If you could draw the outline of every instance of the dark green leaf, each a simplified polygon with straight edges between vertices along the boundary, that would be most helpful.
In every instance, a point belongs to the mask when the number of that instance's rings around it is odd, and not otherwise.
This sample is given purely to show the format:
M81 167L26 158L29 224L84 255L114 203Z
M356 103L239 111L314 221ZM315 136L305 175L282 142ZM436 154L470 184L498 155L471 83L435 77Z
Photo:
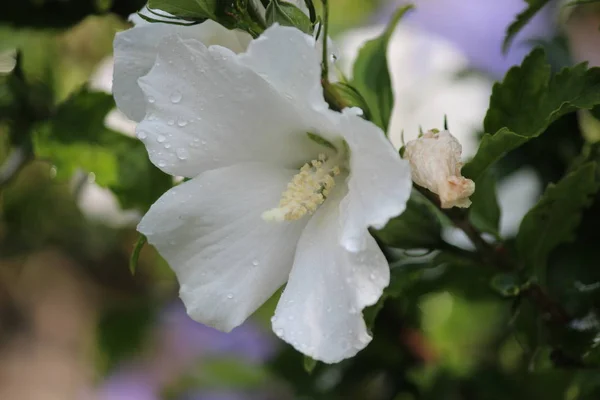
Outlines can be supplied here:
M497 199L495 178L491 172L489 170L476 181L476 188L474 194L470 197L472 204L469 210L469 219L474 226L479 230L493 235L498 238L499 234L500 210Z
M488 133L483 137L478 151L473 160L466 165L463 170L464 175L476 181L487 168L509 151L542 134L550 124L562 116L578 109L590 109L600 103L600 68L588 68L585 63L564 69L553 76L543 50L537 48L526 58L521 66L512 68L507 74L503 82L495 84L490 101L490 107L485 118L484 125L485 132L497 132L492 135Z
M105 115L114 107L114 101L109 94L88 91L84 89L61 104L53 118L39 125L33 136L34 153L38 157L50 160L56 167L57 177L66 179L71 177L78 169L93 173L97 183L112 190L124 208L136 207L145 210L163 193L171 187L171 178L152 165L149 160L143 144L137 140L106 128L104 124Z
M503 51L506 52L510 46L514 38L518 33L522 29L526 26L529 21L534 17L537 12L550 2L550 0L526 0L527 4L527 8L520 13L510 25L507 30L505 39L503 45Z
M156 9L164 11L181 18L192 20L201 20L209 18L210 19L216 20L217 4L217 0L148 0L148 7L151 9Z
M386 226L382 229L374 232L375 236L385 244L393 247L405 249L434 249L438 247L442 241L441 234L441 222L429 203L417 192L413 191L409 200L405 211L399 216L390 220Z
M580 222L582 210L590 205L592 196L599 189L599 184L596 178L596 163L587 163L575 171L568 174L556 184L550 184L536 206L527 213L522 222L516 239L518 252L526 264L527 268L531 269L541 282L545 284L545 270L550 252L560 244L574 240L574 233Z
M518 276L514 274L503 273L505 274L499 274L494 277L491 282L491 285L493 289L503 296L508 297L515 297L520 293L522 284Z
M387 50L389 41L397 24L407 11L413 8L412 4L401 8L397 11L381 36L366 43L360 50L353 68L353 75L352 86L357 89L364 98L371 112L371 121L380 127L386 132L388 128L394 103L394 99L387 59Z
M301 10L293 4L278 0L272 0L266 9L266 21L269 26L277 23L283 26L290 26L295 27L308 34L312 33L313 26L308 16Z
M600 1L600 0L573 0L566 4L565 3L565 7L568 6L574 6L588 4L595 3L599 3Z

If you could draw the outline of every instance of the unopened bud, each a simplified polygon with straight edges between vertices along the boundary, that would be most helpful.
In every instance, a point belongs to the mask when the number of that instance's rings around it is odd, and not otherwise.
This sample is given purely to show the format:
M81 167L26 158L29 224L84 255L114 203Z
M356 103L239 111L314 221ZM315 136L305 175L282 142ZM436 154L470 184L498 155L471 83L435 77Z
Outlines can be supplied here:
M448 130L437 133L431 130L417 139L410 141L406 144L403 157L409 161L412 169L412 179L416 184L429 190L439 196L442 208L462 207L467 209L471 204L469 197L475 191L475 183L471 180L461 176L462 163L461 159L462 147L458 141Z

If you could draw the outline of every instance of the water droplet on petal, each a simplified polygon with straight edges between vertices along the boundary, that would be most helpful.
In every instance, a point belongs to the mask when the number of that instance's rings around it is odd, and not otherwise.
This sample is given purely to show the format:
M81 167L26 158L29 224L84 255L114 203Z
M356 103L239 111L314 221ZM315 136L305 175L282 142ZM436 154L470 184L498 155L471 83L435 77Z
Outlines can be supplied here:
M163 135L158 135L157 138L157 142L162 143L166 141L166 137Z
M159 162L158 160L158 166L160 167L164 167L166 166L166 162L164 160L160 160Z
M229 299L233 299L234 295L232 293L228 293L230 294L227 294L227 298Z
M284 330L282 329L277 329L275 332L278 337L282 337L284 334Z
M176 154L177 156L180 160L184 160L188 158L188 151L183 148L179 148L176 150Z
M177 91L176 91L172 93L170 97L171 102L175 104L179 103L182 99L182 95L181 92Z
M271 318L271 322L273 322L273 323L277 321L277 317L276 316L272 316Z
M173 126L175 123L175 122L172 118L170 121L169 119L167 123L169 126Z
M376 279L376 275L373 273L372 272L369 276L369 277L371 280L375 280Z
M349 313L352 314L356 314L357 312L356 308L352 307L349 309Z
M253 260L252 263L252 265L256 267L257 266L259 265L259 261L257 260Z
M155 98L151 96L148 97L148 102L152 104L153 103L155 103Z
M179 120L178 123L177 123L179 127L183 127L187 125L189 123L185 120Z
M171 144L169 143L165 143L164 146L165 149L167 149L171 148Z
M145 132L141 131L140 130L137 134L137 137L141 140L143 140L147 138L147 134Z

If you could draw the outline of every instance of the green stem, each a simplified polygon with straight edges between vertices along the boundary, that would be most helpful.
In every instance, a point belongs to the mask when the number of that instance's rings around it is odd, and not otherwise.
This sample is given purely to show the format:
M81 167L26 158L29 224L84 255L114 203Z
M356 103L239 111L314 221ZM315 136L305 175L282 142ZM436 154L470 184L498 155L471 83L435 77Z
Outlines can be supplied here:
M328 82L328 69L329 65L327 41L328 41L329 14L328 0L321 0L323 5L323 12L324 16L323 21L323 35L322 42L323 40L322 51L322 74L321 76L322 82Z

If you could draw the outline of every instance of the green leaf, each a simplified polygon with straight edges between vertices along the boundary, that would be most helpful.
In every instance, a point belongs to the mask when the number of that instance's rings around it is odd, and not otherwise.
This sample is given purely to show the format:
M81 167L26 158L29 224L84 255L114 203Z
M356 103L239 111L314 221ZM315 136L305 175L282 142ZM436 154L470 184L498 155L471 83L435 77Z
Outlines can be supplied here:
M472 204L469 209L469 221L479 230L491 234L497 238L499 238L500 209L497 201L496 184L495 177L489 171L477 180L474 194L470 197Z
M382 229L373 231L376 237L388 246L405 249L436 249L442 242L441 232L442 228L441 223L437 215L428 201L421 196L418 192L413 191L408 201L406 210L399 216L390 220L386 226Z
M387 132L392 111L394 104L394 99L387 59L387 50L389 41L397 24L407 11L413 8L412 4L401 8L397 11L381 36L366 43L360 50L353 68L353 76L352 85L364 98L371 112L371 121Z
M342 104L344 108L347 107L356 107L360 108L363 112L363 117L368 120L372 120L372 114L366 101L359 91L357 90L349 84L344 82L337 82L330 85L338 98L340 104Z
M550 184L540 200L526 215L522 222L516 239L518 252L528 268L532 269L542 284L545 284L545 271L549 254L554 248L560 244L574 240L575 229L579 226L582 211L591 204L592 198L600 186L596 178L596 163L587 163L567 175L556 184Z
M211 19L216 20L217 4L217 0L148 0L148 7L151 9L156 9L164 11L181 18L192 20L196 20Z
M586 63L566 68L553 76L543 50L537 48L526 58L521 66L511 68L503 82L494 85L489 108L484 123L484 131L497 133L484 135L476 155L463 169L464 175L476 181L488 167L507 153L543 133L549 125L560 117L578 109L591 109L600 102L600 68L588 68Z
M535 15L538 11L542 9L551 0L526 0L527 4L528 4L527 8L517 15L515 19L508 28L506 34L503 45L503 51L507 52L514 38L527 24Z
M507 273L503 273L494 276L490 284L492 288L500 294L505 297L516 297L521 291L522 284L518 276L514 274Z
M304 356L303 361L303 365L305 370L308 374L312 374L312 373L317 365L318 361L313 359L312 358L308 356Z
M564 5L566 7L571 6L584 5L584 4L599 3L600 1L600 0L573 0L568 3Z
M114 101L111 95L98 92L93 92L83 89L60 105L53 118L37 126L33 136L34 152L38 158L49 159L56 167L57 178L68 179L79 169L95 174L96 182L112 190L124 208L138 208L145 211L161 195L172 186L172 179L151 164L143 144L138 140L106 128L104 124L104 118L109 111L114 108Z
M290 26L295 27L308 34L312 33L313 29L313 26L308 16L301 10L293 4L285 2L281 2L280 0L271 0L271 1L266 9L266 21L269 26L278 23L283 26Z
M141 234L140 235L135 245L130 258L129 267L131 274L134 275L137 269L140 253L142 249L145 245L147 243L147 239L145 235Z

